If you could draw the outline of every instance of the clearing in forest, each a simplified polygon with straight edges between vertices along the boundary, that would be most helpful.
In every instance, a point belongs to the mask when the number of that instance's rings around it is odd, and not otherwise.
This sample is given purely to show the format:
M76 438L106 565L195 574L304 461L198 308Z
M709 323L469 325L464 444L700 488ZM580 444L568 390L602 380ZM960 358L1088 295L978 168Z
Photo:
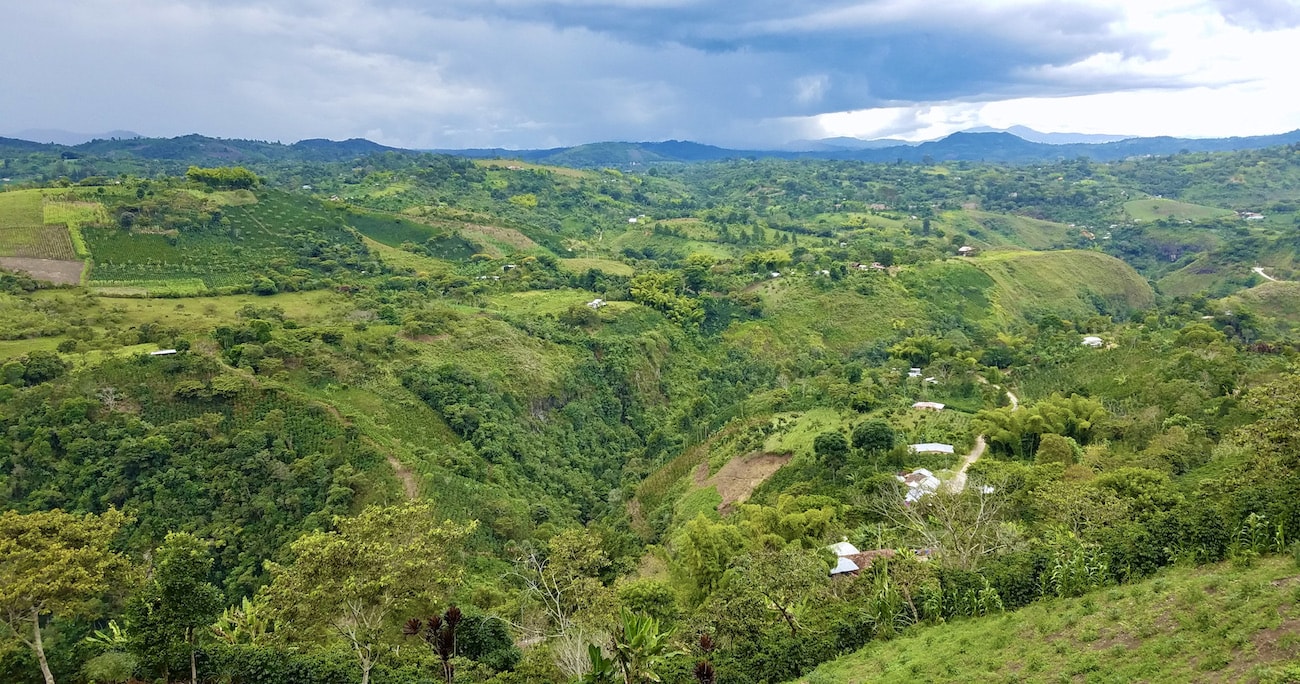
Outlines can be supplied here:
M1232 211L1224 209L1160 198L1151 198L1129 201L1124 204L1124 210L1132 219L1145 222L1171 218L1181 220L1191 220L1222 217L1233 215Z
M700 487L715 487L722 500L719 510L727 513L734 505L745 502L752 494L754 490L793 458L792 454L778 454L759 452L754 452L749 454L732 458L711 477L700 477L707 474L707 464L697 471L695 484Z

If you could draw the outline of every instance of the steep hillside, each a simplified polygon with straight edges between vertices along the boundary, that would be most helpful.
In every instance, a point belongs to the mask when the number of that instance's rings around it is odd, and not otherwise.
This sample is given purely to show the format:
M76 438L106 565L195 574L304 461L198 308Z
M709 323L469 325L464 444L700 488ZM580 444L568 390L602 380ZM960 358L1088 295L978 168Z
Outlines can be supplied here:
M1295 663L1300 656L1300 575L1292 558L1275 558L1247 570L1226 564L1195 569L1171 569L1141 583L1104 589L1077 598L1052 600L1008 613L913 629L895 640L875 643L853 654L823 665L800 681L809 684L885 682L1057 681L1120 682L1294 682L1300 675Z
M1137 272L1120 260L1099 252L1074 250L1054 252L1027 252L1007 251L991 252L976 258L973 263L997 283L994 301L998 318L1005 322L1053 313L1064 318L1090 315L1096 311L1114 314L1124 314L1151 306L1156 301L1151 287Z

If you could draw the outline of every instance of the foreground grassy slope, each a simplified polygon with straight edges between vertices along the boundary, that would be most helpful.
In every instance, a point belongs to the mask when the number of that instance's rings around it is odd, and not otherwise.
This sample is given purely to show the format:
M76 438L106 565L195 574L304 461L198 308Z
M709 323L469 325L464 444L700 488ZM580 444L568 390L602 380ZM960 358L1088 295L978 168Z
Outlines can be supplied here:
M1098 682L1291 682L1300 675L1295 663L1300 654L1300 575L1292 558L1274 558L1244 570L1224 564L1194 569L1172 569L1142 583L1101 590L1079 598L1047 601L1010 613L915 630L903 638L871 645L858 652L821 666L802 681L811 684L874 682L1036 682L1075 681Z

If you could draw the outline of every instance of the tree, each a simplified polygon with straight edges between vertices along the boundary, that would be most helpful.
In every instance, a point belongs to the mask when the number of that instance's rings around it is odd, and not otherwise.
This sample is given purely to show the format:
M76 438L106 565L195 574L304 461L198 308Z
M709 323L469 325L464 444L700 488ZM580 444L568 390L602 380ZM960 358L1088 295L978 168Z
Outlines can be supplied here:
M738 559L726 577L726 593L734 595L749 593L757 594L771 612L775 612L790 630L792 636L797 634L799 626L795 616L801 606L816 598L819 589L826 585L829 567L818 555L794 543L779 550L762 550L747 554Z
M870 454L876 454L886 452L892 449L897 439L896 431L886 422L881 420L868 420L856 426L852 434L852 446Z
M198 630L212 624L220 614L223 602L221 591L208 580L213 563L207 544L190 533L168 533L163 545L157 550L157 559L152 578L142 590L132 607L132 637L144 662L168 667L173 643L182 642L189 654L191 684L197 684L196 642Z
M440 599L448 587L460 579L462 572L454 553L476 524L460 525L449 521L435 522L430 504L409 503L400 506L370 507L354 518L334 518L335 531L308 533L291 544L292 564L287 566L271 564L273 579L267 594L286 624L295 630L314 631L318 625L328 625L352 650L362 671L362 684L369 683L371 670L386 651L381 645L394 612L429 605Z
M1039 464L1056 463L1068 466L1074 464L1078 459L1079 447L1071 438L1049 433L1042 436L1038 447L1035 453L1035 462Z
M1007 548L1018 538L1015 530L1003 522L1002 509L1004 500L999 487L968 486L960 494L941 489L911 504L906 502L902 492L896 488L894 494L881 497L876 504L877 514L913 535L920 546L934 550L940 561L950 567L963 570L974 570L984 557Z
M601 539L583 529L573 528L560 533L548 541L546 553L531 552L517 559L515 575L521 579L529 595L540 603L554 632L553 637L570 632L577 614L596 606L606 590L599 576L609 565L609 560L601 547Z
M813 448L816 458L835 475L847 462L849 450L849 444L843 434L837 431L829 431L820 434L814 439Z
M87 514L80 516L57 510L24 514L10 510L0 516L0 625L34 651L46 684L55 682L47 661L42 640L42 618L46 616L72 617L89 615L91 604L124 577L129 566L126 558L111 550L108 545L128 520L120 511L110 509L102 515Z

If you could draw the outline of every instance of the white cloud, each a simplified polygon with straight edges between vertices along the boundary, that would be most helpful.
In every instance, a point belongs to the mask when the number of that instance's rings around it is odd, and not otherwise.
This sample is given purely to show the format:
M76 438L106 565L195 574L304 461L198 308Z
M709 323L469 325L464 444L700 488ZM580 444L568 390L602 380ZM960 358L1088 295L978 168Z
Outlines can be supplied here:
M1098 53L1068 64L1027 67L1017 73L1025 82L1062 95L922 103L904 103L880 109L831 113L811 118L826 135L868 137L899 135L910 140L930 139L975 126L1009 127L1018 124L1049 132L1111 133L1197 137L1270 134L1300 128L1300 99L1294 95L1293 65L1300 62L1300 28L1264 28L1227 21L1210 3L1173 1L1127 5L1125 25L1159 26L1161 33L1152 39L1150 54ZM1121 89L1077 95L1068 94L1082 87L1106 83L1127 84Z
M1300 15L1284 0L1071 0L829 0L811 5L763 0L741 5L712 0L293 0L63 0L57 3L13 3L0 26L0 63L22 67L0 69L0 122L11 130L54 127L90 131L124 128L165 135L189 133L285 140L373 135L390 144L409 146L543 146L602 140L686 138L734 146L758 146L821 134L892 135L925 139L970 126L1020 124L1052 130L1218 135L1294 129L1300 103L1290 101L1292 64L1300 63Z

